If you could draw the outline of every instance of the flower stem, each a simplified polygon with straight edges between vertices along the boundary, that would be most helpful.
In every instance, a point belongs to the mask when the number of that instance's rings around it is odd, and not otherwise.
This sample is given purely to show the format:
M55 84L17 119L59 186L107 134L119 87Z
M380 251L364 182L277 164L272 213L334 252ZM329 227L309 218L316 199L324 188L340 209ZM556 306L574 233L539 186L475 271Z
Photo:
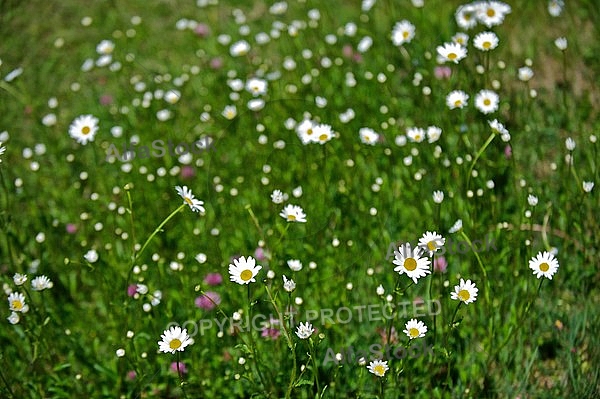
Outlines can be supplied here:
M179 377L180 383L180 387L181 387L184 398L188 399L185 389L185 383L183 379L183 376L182 371L180 367L181 364L180 359L180 353L178 350L177 355L177 369Z
M492 133L488 138L481 148L479 150L475 156L471 165L468 172L466 189L468 190L470 185L471 178L474 167L478 160L485 151L489 145L493 140L496 134Z

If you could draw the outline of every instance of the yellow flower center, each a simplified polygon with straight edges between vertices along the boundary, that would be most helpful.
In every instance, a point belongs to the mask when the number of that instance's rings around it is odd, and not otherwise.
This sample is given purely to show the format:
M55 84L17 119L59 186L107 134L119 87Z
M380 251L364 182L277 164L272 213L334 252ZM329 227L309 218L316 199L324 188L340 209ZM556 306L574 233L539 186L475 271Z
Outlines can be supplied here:
M309 128L306 133L308 135L312 135L313 131L313 129L311 128Z
M295 215L289 214L291 215L287 215L287 220L290 221L295 221L296 219Z
M415 140L418 141L422 140L421 139L421 135L420 134L416 134L415 136Z
M17 310L17 311L22 309L23 307L23 305L21 301L17 300L13 300L11 304L13 309Z
M243 281L250 281L248 280L252 279L253 275L252 271L248 269L245 270L241 272L240 277Z
M323 141L327 140L328 136L329 135L323 134L322 134L319 136L319 140Z
M470 291L462 289L464 290L460 290L458 294L458 298L462 301L466 301L465 302L470 298L470 296L469 292Z
M543 272L547 272L549 270L549 266L548 264L544 262L545 263L540 264L539 269Z
M169 343L169 347L174 350L175 350L181 347L182 342L178 339L174 339Z
M454 103L455 106L458 107L462 104L462 101L460 100L456 100Z
M404 263L404 266L406 270L410 271L414 271L417 267L417 263L415 259L413 258L407 258Z
M409 33L408 31L404 31L403 34L402 33L404 39L407 39L409 37Z
M453 60L457 58L457 54L455 53L449 53L447 56L448 59Z
M431 241L429 242L428 242L427 246L430 251L433 251L437 249L437 245L436 245L435 241Z
M486 12L487 16L490 17L494 17L495 15L495 10L492 8L488 8Z
M491 48L491 42L487 41L482 44L483 48L487 49Z
M484 105L489 106L491 103L492 102L488 99L484 99L483 102Z
M90 133L91 131L90 127L86 126L84 126L81 130L84 135L86 135Z
M189 205L192 206L193 204L192 200L188 197L184 197L184 201Z
M416 328L412 328L409 330L409 334L411 338L415 338L419 336L419 330Z
M373 369L376 375L381 376L383 376L385 373L385 369L383 365L379 364L378 363Z

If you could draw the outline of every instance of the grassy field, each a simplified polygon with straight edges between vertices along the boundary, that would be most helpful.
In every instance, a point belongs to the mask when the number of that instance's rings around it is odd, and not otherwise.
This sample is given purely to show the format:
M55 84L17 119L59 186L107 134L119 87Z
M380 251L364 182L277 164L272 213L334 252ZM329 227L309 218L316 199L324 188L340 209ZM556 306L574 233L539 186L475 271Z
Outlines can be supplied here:
M0 275L7 300L0 310L0 398L600 398L600 298L598 198L600 105L600 13L594 1L473 2L441 1L363 1L165 0L26 2L1 0L0 103Z

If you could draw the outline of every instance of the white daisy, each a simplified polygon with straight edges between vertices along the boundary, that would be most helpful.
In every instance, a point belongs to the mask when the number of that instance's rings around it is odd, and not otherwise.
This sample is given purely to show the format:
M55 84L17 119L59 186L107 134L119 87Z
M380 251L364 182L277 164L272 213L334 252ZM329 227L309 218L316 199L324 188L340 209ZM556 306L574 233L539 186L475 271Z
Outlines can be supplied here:
M334 134L330 125L322 124L320 124L314 127L315 141L321 144L323 144L331 140L334 136Z
M442 46L439 46L436 48L437 52L442 58L445 61L450 61L458 64L458 62L467 56L467 49L459 44L455 43L446 43Z
M437 190L433 192L432 196L434 203L435 203L439 204L443 202L444 198L444 192L440 190Z
M415 142L419 143L423 141L425 139L426 135L425 130L422 128L414 127L410 127L406 129L406 135L409 139L411 142Z
M24 284L27 280L27 275L25 274L15 273L14 277L13 275L13 280L15 284L15 285L19 286Z
M405 330L402 331L412 340L412 339L424 337L427 330L427 326L423 322L416 319L412 319L405 323Z
M383 377L385 374L389 369L388 364L387 366L387 361L383 361L378 359L377 360L371 361L367 368L372 374L374 374L379 377Z
M84 259L90 263L95 263L98 259L99 258L98 253L95 249L89 249L84 256Z
M404 43L408 43L414 38L415 34L415 26L407 20L403 20L396 23L392 31L391 38L394 45L399 46L403 45Z
M361 142L365 144L375 145L377 142L379 138L379 134L374 131L373 129L365 127L359 129L359 134Z
M69 135L73 138L79 143L84 145L88 143L88 141L93 141L94 137L98 130L98 119L91 115L83 115L76 118L71 124L69 128Z
M315 129L315 123L308 119L304 119L296 128L296 132L298 136L304 144L317 141L314 129Z
M280 216L287 220L289 222L297 222L306 223L306 215L303 210L300 206L288 204L280 213Z
M246 55L250 50L250 45L247 41L243 40L240 40L240 41L233 43L230 48L230 55L236 57Z
M430 256L440 248L442 248L445 244L445 239L441 235L436 232L431 232L427 231L419 240L418 246L425 251L428 251Z
M288 280L286 276L284 274L283 276L283 286L285 290L286 291L290 293L294 291L296 287L296 283L291 279Z
M457 32L454 36L453 35L451 39L453 43L456 43L464 47L466 47L468 43L469 36L465 33L461 32Z
M224 117L229 120L230 120L234 119L237 115L237 107L234 105L229 105L225 106L221 114Z
M441 136L442 130L440 127L434 126L429 126L426 131L427 135L428 142L431 143L438 141Z
M28 310L28 306L25 301L25 296L21 293L13 292L8 296L9 308L11 311L16 312L25 312Z
M449 230L449 233L455 233L461 230L463 226L462 219L458 219L454 224Z
M164 332L161 336L161 341L158 342L160 352L169 353L174 353L177 351L182 351L189 345L193 344L193 339L188 336L186 328L182 330L180 326L174 326Z
M559 17L562 12L564 5L564 1L562 0L550 0L547 8L550 15L554 17Z
M451 293L451 299L455 300L459 300L467 304L475 302L477 296L478 288L476 288L475 284L470 281L472 280L467 280L466 282L461 277L459 284L454 287L454 292Z
M527 198L528 204L531 206L536 206L538 203L538 199L535 195L529 194Z
M308 322L304 323L301 322L299 326L297 327L296 334L300 339L306 339L310 337L314 331L312 324Z
M277 189L276 189L272 192L271 197L271 199L273 203L278 204L280 204L284 202L285 200L285 194L279 190Z
M588 193L592 190L594 186L594 182L590 181L583 181L582 184L584 192Z
M504 135L509 134L509 131L505 128L503 124L497 121L499 120L495 119L491 121L488 121L488 123L493 132L496 134Z
M102 40L96 47L96 49L97 53L103 55L107 55L112 53L115 47L115 45L112 41L108 40Z
M483 113L488 114L494 112L498 109L499 98L498 94L493 91L489 90L482 90L475 96L475 105L478 110Z
M192 211L197 212L204 213L205 209L203 206L203 201L196 199L191 190L186 186L181 187L176 185L176 190L179 195L183 198L185 204L189 204L188 205Z
M459 90L454 90L447 95L446 99L446 103L449 109L464 108L467 104L469 97L470 96L463 91Z
M412 250L410 243L402 244L397 250L394 251L395 259L393 260L393 264L398 265L393 269L400 274L405 274L417 284L418 279L432 273L429 269L430 261L427 257L421 257L423 252L421 248L417 247Z
M49 289L53 287L53 282L46 276L44 274L33 279L31 282L32 289L36 291L41 291L45 289Z
M299 260L295 259L290 259L292 260L288 260L287 263L289 267L292 271L300 271L303 267L302 263Z
M498 46L499 40L497 36L494 32L481 32L474 37L473 42L474 46L478 49L482 51L488 51L494 49Z
M230 264L229 267L230 280L237 283L241 285L256 281L255 278L258 273L263 267L259 265L256 265L256 261L252 256L248 256L247 260L243 255L238 259L233 259L234 264Z
M247 91L251 93L254 96L264 95L267 91L267 83L265 80L257 78L250 78L247 82L245 87Z
M511 12L511 7L508 5L499 1L492 0L478 3L477 16L478 20L489 28L493 26L499 25L504 21L505 15Z
M539 253L529 261L529 268L532 269L537 278L545 277L551 280L554 274L558 271L559 265L558 261L552 253L544 251Z
M455 14L455 18L458 25L461 29L471 29L477 25L477 7L471 3L472 4L461 5L457 10Z
M524 82L526 82L530 80L534 75L533 71L530 67L526 66L525 66L518 69L518 79Z
M17 312L11 312L10 316L8 317L7 318L7 319L9 322L10 323L14 325L14 324L18 324L20 320L20 317Z

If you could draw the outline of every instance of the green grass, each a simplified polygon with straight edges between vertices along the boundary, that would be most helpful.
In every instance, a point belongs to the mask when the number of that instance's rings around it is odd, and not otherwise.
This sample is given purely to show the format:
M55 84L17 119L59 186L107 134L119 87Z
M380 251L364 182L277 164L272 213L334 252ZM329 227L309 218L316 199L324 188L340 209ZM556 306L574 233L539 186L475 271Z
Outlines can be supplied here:
M516 3L501 25L490 28L499 36L499 47L489 52L489 69L479 74L476 66L488 64L487 56L472 45L482 25L469 31L468 57L454 65L449 79L435 78L436 49L459 31L453 15L460 2L428 0L421 10L408 3L378 0L372 10L362 14L359 1L290 1L285 15L271 15L266 1L228 1L202 8L191 2L133 0L126 2L93 1L84 8L77 2L1 2L0 34L4 39L0 77L21 66L24 72L11 82L0 80L0 131L8 132L0 170L0 269L5 291L22 292L30 309L13 326L8 305L0 310L0 396L10 398L174 398L178 397L485 398L593 398L600 395L599 310L597 187L586 194L581 183L598 181L598 148L590 137L598 131L598 11L593 1L569 2L559 18L549 16L546 2ZM391 243L416 243L425 231L435 231L454 241L494 237L497 250L444 254L448 269L413 281L397 273L387 251ZM433 356L388 360L389 371L380 379L355 360L324 364L327 354L384 344L393 326L392 342L408 347L404 324L413 316L428 325L426 336L415 341L433 345ZM171 156L132 159L127 170L120 161L106 162L106 152L112 144L119 150L134 137L147 147L156 140L191 143L206 135L213 138L214 151L201 152L187 167ZM228 321L221 336L217 323L234 315L285 315L290 305L297 312L292 321L284 316L278 339L264 339L259 328L232 330ZM391 322L359 313L356 307L383 309L388 294L394 304L417 299L440 301L441 314L396 316ZM260 245L270 253L250 289L229 281L228 267L234 256L253 256ZM291 126L306 117L331 126L337 136L325 144L303 144ZM171 322L187 327L195 342L176 355L159 352L157 343ZM245 83L250 77L268 79L264 108L254 113L245 104L254 97L244 89L235 97L227 83L236 77ZM560 267L553 280L537 280L527 265L535 254L555 248ZM88 113L99 119L99 132L88 145L79 144L67 134L74 119ZM115 43L111 61L121 63L118 71L96 66L86 73L80 68L86 59L97 60L96 45L107 38ZM438 142L395 144L408 127L438 126L444 130ZM476 302L459 307L449 296L461 278L474 280L479 290ZM187 185L207 210L202 216L185 207L156 231L157 227L183 203L174 187ZM394 24L404 18L416 25L416 37L399 50L389 39ZM476 92L493 87L501 98L498 111L485 116L474 107ZM150 296L128 297L127 287L140 282L163 294L160 303L145 311ZM222 34L251 42L251 52L235 58L217 38ZM265 44L257 44L254 35L296 21L306 24L293 36L285 29ZM303 207L308 223L287 223L279 214L287 202ZM458 88L470 95L467 108L449 111L445 95ZM218 309L206 310L195 306L196 297L213 290L222 297ZM206 24L210 32L204 37L175 27L182 18ZM498 119L512 134L509 144L496 135L487 146L491 119ZM144 93L179 90L175 105L156 98L143 107ZM313 313L315 333L307 340L298 339L295 327ZM372 128L382 137L375 146L362 144L358 132L363 126ZM52 289L32 291L31 279L42 274L51 278ZM517 72L530 59L535 76L527 83L517 80ZM355 50L362 36L372 37L374 45L361 56ZM576 140L572 167L565 161L567 136ZM285 204L274 204L269 197L275 188L290 195ZM224 283L211 287L203 280L208 273L221 273ZM237 116L231 121L220 115L226 105L237 105ZM290 296L283 288L282 274L297 282ZM189 372L180 376L169 367L179 358ZM552 43L561 35L569 40L564 55ZM352 310L351 321L342 323L336 312L345 307ZM100 254L97 262L89 263L83 257L92 248ZM294 273L285 262L299 258L303 269ZM13 274L26 273L29 281L16 287ZM57 117L55 125L45 126L41 119L51 112ZM344 35L345 24L357 23L356 36ZM320 10L319 23L309 23L309 9ZM339 117L350 107L356 116L345 124ZM441 205L431 200L435 189L446 194ZM448 233L458 218L464 223L461 233ZM246 22L236 22L234 8L244 11ZM160 122L156 112L170 110L170 119ZM540 199L536 207L528 205L529 193ZM286 58L295 60L295 69L283 68ZM123 129L121 138L110 134L114 125ZM80 23L85 16L93 18L90 27ZM324 39L329 33L338 39L332 45ZM246 25L251 33L242 36L239 25ZM194 259L199 252L207 257L203 264ZM317 96L328 100L324 107L317 106ZM50 97L58 101L56 109L48 106ZM385 296L375 294L379 284L385 289ZM302 196L291 195L300 186Z

